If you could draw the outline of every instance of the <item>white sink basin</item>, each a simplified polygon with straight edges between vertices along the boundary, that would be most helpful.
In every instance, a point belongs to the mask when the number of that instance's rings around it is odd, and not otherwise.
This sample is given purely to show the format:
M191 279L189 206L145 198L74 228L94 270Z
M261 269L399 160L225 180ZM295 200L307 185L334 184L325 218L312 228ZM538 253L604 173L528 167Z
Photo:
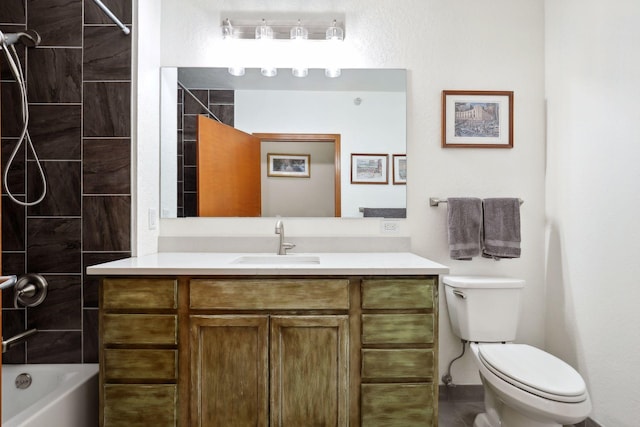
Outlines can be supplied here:
M241 256L232 261L233 264L267 264L271 265L288 264L319 264L320 260L319 256L311 255L247 255L245 256Z

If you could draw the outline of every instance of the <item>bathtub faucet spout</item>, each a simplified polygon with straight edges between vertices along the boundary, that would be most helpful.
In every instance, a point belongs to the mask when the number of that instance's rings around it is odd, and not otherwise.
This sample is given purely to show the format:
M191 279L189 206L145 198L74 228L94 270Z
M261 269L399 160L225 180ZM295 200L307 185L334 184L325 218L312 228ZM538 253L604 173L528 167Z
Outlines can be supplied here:
M26 340L29 337L37 333L39 331L35 329L30 329L16 335L6 340L6 341L2 340L2 353L7 352L10 347L21 342Z

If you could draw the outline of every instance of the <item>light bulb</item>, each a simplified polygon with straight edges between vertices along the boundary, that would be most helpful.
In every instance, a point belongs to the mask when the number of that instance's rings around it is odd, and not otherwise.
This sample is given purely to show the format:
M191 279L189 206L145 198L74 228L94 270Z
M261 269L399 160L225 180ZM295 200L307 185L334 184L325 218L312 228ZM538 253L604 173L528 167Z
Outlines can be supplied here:
M239 67L233 66L235 67L229 67L228 70L229 74L239 77L239 76L243 76L245 73L245 68L243 67Z
M224 20L222 27L222 36L224 40L231 39L233 38L233 28L228 18Z
M308 39L308 31L305 27L301 26L301 22L302 21L298 20L297 25L293 27L290 31L290 39L295 40L304 40Z
M337 23L335 19L332 24L326 31L326 40L341 41L342 41L344 37L344 33L343 29L337 26Z
M268 26L265 19L262 19L262 22L260 26L256 27L255 34L255 38L258 40L270 40L274 38L274 33L272 27Z
M265 67L261 68L261 74L266 77L275 77L277 74L277 68L273 67Z
M304 67L294 67L293 69L292 67L292 72L293 76L302 78L307 76L308 74L308 68Z
M334 68L327 68L325 69L325 73L326 77L331 78L336 78L340 76L341 74L341 69L339 68Z

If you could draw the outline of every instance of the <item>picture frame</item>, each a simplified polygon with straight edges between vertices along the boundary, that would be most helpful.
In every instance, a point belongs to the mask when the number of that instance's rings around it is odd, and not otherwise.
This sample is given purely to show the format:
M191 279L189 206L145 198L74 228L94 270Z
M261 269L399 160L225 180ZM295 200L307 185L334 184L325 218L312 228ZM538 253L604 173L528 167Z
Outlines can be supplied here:
M388 154L367 154L351 153L351 184L388 184Z
M442 148L513 148L513 91L481 91L443 90L442 95Z
M393 162L393 185L406 185L407 180L406 154L392 154Z
M310 177L310 154L295 154L267 153L267 177L274 177L308 178Z

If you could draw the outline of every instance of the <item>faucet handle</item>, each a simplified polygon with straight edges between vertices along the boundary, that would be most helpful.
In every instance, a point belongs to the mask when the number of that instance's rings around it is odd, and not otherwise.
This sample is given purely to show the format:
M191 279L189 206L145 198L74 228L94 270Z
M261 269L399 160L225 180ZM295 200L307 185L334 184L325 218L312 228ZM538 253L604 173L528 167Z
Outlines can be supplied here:
M292 249L297 246L293 243L285 242L283 242L281 246L282 250L284 253L284 255L288 254L285 252L290 249Z

